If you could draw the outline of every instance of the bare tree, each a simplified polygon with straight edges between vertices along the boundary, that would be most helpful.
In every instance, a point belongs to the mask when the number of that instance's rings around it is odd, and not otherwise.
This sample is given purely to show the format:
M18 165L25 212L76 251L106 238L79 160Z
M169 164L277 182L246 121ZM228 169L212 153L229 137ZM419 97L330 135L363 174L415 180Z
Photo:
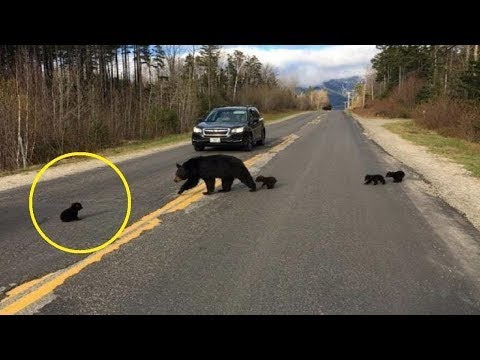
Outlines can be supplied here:
M238 82L241 72L241 71L244 66L246 58L244 54L241 51L235 50L233 56L233 61L235 68L235 74L233 91L233 95L232 100L234 104L236 95Z

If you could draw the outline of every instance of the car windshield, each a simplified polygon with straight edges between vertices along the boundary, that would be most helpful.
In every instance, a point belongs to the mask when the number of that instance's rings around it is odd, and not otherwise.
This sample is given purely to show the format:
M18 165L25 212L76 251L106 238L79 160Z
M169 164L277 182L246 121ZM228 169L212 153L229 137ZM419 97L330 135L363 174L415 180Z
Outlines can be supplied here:
M225 123L229 123L227 122L233 123L246 122L246 110L228 109L220 109L212 111L205 121L210 123L214 122L221 123L219 122Z

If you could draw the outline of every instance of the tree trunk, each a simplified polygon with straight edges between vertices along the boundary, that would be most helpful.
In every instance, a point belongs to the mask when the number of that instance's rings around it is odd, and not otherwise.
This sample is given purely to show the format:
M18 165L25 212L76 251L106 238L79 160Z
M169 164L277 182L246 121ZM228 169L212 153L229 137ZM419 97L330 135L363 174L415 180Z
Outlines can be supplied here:
M236 94L238 79L238 72L235 77L234 87L233 91L233 95L232 102L235 103Z
M16 81L17 103L17 147L16 158L17 168L21 167L20 166L20 155L22 158L22 162L23 168L26 168L26 161L24 145L23 140L21 134L21 129L22 125L21 120L21 99L19 87L18 66L19 59L17 59L16 64Z
M81 82L80 78L81 74L81 67L80 52L80 48L81 47L77 46L77 57L78 55L77 62L76 76L77 104L77 128L79 128L81 124L80 125L81 117Z
M447 92L448 82L448 71L445 71L444 80L444 94L448 93Z
M399 73L398 86L400 90L402 86L402 68L403 67L399 66Z
M118 85L119 75L119 70L118 53L118 48L116 48L115 51L115 60L116 76L116 82Z
M211 108L211 74L210 65L207 72L207 81L208 93L208 97L209 111Z
M30 80L29 71L29 65L27 61L25 61L26 71L26 94L25 117L25 129L24 150L22 154L23 169L24 168L25 169L27 165L27 159L29 148L29 84Z
M363 90L362 103L362 108L365 108L366 94L366 89L367 85L366 80L363 86Z
M128 68L128 56L127 52L128 52L127 46L123 46L122 49L123 61L122 59L123 73L123 80L126 81L129 79Z

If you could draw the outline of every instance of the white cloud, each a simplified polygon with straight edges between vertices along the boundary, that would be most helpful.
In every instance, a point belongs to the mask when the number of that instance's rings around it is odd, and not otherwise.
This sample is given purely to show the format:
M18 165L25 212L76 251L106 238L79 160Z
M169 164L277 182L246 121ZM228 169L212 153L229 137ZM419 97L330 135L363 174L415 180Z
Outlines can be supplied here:
M236 49L250 55L256 55L262 63L268 63L276 67L281 78L290 79L295 78L300 86L317 85L330 79L348 77L356 75L363 76L370 61L378 51L374 45L339 45L298 48L266 47L249 45L247 46L234 46L223 49L225 53L232 53Z

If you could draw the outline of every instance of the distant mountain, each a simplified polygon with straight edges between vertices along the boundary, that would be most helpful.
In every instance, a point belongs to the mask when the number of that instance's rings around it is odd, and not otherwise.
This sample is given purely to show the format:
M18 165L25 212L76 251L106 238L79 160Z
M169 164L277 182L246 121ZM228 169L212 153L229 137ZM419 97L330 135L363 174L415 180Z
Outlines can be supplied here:
M345 103L347 100L347 92L353 90L356 84L362 81L362 78L358 76L352 76L352 77L337 79L333 79L326 81L319 85L312 88L315 90L319 90L323 89L327 91L331 105L334 110L345 109ZM296 90L299 93L304 92L307 88L298 87Z

